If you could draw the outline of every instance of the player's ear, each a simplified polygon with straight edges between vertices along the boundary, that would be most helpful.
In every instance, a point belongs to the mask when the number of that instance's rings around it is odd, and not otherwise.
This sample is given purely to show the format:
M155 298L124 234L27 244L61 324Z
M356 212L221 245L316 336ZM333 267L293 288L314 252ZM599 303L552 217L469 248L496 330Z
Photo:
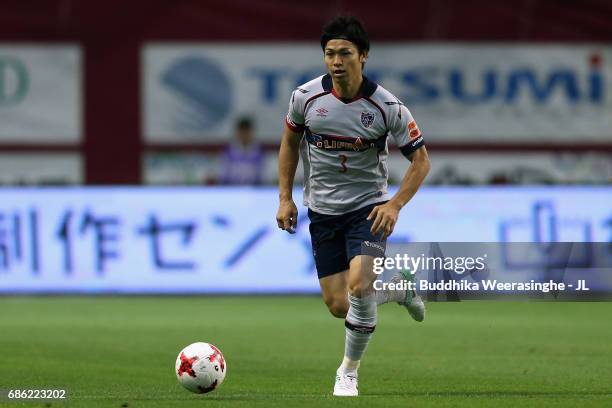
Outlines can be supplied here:
M365 63L367 61L368 55L368 51L363 51L360 56L360 61L361 63Z

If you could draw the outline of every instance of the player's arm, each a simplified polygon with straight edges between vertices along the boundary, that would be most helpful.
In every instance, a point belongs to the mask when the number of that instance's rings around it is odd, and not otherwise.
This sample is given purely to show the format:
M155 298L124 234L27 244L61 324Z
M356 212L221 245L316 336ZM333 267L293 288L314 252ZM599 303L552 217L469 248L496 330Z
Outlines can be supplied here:
M375 207L369 215L367 220L374 220L371 230L375 235L381 232L383 233L382 240L385 240L393 231L399 215L400 210L409 202L416 193L424 180L430 169L430 163L426 148L422 146L407 156L411 163L403 178L399 188L395 195L387 203Z
M420 147L407 158L411 161L411 163L401 182L399 189L389 202L400 209L408 203L416 193L430 170L430 162L425 145Z
M299 160L299 145L302 134L294 131L286 125L284 131L280 146L278 171L279 175L279 208L276 216L278 227L292 233L297 225L297 219L298 211L292 197L293 184L296 170Z

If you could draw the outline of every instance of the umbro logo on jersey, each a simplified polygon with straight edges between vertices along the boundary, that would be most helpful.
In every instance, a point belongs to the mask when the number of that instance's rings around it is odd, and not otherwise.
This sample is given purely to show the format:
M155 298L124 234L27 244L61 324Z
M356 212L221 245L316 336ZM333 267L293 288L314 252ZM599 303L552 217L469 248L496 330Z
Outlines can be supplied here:
M329 111L324 108L318 108L320 109L316 109L317 115L319 117L326 117Z
M375 115L374 112L368 111L364 111L362 112L361 113L361 121L362 125L366 128L369 128L373 124L375 119Z

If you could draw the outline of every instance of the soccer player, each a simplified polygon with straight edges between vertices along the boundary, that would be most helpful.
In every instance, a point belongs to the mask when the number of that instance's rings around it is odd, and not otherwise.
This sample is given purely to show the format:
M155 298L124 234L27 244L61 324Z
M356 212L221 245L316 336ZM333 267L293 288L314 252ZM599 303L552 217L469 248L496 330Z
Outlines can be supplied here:
M297 220L297 208L292 198L293 181L300 153L304 164L304 203L308 208L312 245L322 296L332 315L345 320L345 351L343 360L337 371L333 394L337 396L357 396L357 370L376 325L378 304L395 301L405 306L416 321L424 320L425 307L419 296L413 291L373 291L372 284L375 276L372 271L373 257L383 256L386 239L393 231L401 209L414 196L429 170L429 161L421 133L409 110L390 92L363 76L363 69L369 53L369 38L361 23L353 17L336 17L325 26L320 40L328 73L299 86L292 94L279 153L279 205L277 220L279 228L293 233ZM387 139L389 135L394 138L401 151L411 162L396 194L391 198L387 191ZM392 279L411 279L411 274L404 272Z

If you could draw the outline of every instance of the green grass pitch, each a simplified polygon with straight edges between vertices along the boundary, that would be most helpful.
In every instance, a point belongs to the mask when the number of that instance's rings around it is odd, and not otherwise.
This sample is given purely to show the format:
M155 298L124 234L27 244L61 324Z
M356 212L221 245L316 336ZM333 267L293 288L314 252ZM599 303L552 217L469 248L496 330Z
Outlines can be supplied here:
M344 332L343 322L330 316L319 297L0 297L0 388L66 388L70 395L68 401L0 402L0 406L49 407L296 407L325 406L402 407L612 407L612 303L490 302L429 303L427 321L418 325L397 305L383 305L379 310L379 324L360 370L360 398L338 399L331 396L335 370L342 357ZM194 341L208 341L221 348L229 365L225 383L215 392L200 397L181 388L174 376L174 361L181 348Z

